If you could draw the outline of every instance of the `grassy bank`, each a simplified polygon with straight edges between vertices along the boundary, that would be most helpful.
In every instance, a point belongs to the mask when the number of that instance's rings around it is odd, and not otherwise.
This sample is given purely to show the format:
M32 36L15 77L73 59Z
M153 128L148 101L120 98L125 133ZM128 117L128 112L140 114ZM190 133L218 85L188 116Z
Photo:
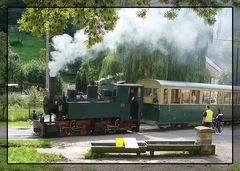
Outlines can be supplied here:
M8 156L9 163L48 163L60 161L64 159L62 156L53 154L42 153L38 153L36 148L23 146L21 147L9 147L8 152L9 155Z
M24 108L17 105L9 105L8 108L8 121L10 122L23 121L27 121L29 118L29 110L28 108ZM44 112L42 107L37 107L35 108L31 108L30 110L30 114L31 114L32 110L36 110L37 114L44 113Z
M63 167L50 166L46 165L32 165L34 164L28 165L21 165L23 164L15 165L11 165L7 164L6 157L6 153L7 149L5 148L0 148L0 170L3 171L42 171L44 167L44 171L62 171L63 169Z
M32 122L30 121L16 121L12 122L8 122L8 126L32 126Z
M18 33L20 37L21 36L25 36L24 37L22 40L22 46L16 47L18 46L11 46L10 49L14 52L20 55L20 59L22 62L26 62L33 59L37 59L39 56L41 47L42 48L44 48L44 40L43 38L39 38L32 36L29 34ZM15 41L17 41L16 35L13 35L9 34L9 40L10 42Z
M60 161L64 160L64 157L60 155L43 153L39 153L37 152L37 148L47 148L52 147L53 143L45 140L9 140L8 145L9 145L8 152L8 159L9 163L48 163Z

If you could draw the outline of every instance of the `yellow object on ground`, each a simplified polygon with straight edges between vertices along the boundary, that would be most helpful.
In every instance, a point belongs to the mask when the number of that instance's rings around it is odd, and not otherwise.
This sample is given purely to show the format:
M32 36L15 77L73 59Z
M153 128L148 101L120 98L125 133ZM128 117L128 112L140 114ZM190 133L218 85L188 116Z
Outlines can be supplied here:
M119 147L123 147L124 145L124 138L116 138L116 146Z

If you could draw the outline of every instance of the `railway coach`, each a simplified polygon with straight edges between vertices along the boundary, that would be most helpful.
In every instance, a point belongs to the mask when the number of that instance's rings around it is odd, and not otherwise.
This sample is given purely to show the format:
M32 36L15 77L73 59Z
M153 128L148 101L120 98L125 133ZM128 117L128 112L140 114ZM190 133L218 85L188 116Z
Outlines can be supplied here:
M215 115L219 107L224 114L224 122L232 122L232 86L228 85L207 84L201 83L186 82L176 81L170 81L151 79L138 80L138 84L142 84L144 87L144 95L143 116L143 120L146 122L154 121L159 127L175 127L195 125L199 125L201 122L202 115L205 109L206 105L210 105ZM240 99L240 94L238 90L235 97L235 107L239 109ZM234 119L239 121L240 117L240 114L236 112Z

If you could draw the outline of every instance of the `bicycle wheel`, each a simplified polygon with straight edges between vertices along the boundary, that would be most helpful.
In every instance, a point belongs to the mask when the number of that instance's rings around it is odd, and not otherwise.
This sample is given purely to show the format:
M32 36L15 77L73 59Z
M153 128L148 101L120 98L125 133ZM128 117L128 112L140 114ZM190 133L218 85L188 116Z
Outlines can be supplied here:
M222 133L223 129L224 125L223 127L223 122L220 122L219 125L218 129L218 133Z
M211 127L215 132L215 134L217 130L216 123L212 122L211 125L210 129Z

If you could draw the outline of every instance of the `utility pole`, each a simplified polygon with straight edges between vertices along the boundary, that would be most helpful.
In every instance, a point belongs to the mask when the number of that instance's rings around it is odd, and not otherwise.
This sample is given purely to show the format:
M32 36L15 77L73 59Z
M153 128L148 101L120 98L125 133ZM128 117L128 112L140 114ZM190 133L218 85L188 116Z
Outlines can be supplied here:
M48 29L48 25L47 23L47 28L46 32L45 43L46 52L45 57L45 62L46 70L45 68L46 75L45 73L46 76L46 80L45 78L46 82L46 86L45 84L47 90L48 89L49 91L49 70L48 66L49 60L49 36Z

